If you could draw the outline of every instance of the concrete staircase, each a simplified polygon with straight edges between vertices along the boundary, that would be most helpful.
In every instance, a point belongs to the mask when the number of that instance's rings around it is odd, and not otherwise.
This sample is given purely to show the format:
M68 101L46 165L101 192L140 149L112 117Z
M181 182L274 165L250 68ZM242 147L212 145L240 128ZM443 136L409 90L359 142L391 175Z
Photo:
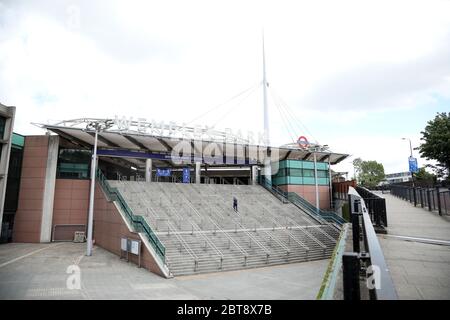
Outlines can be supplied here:
M261 186L197 184L190 184L120 181L109 181L110 185L117 188L127 202L135 215L142 215L166 248L166 262L173 276L240 269L330 258L339 234L339 229L330 224L320 224L293 204L282 202ZM238 212L233 211L232 202L233 196L238 199Z

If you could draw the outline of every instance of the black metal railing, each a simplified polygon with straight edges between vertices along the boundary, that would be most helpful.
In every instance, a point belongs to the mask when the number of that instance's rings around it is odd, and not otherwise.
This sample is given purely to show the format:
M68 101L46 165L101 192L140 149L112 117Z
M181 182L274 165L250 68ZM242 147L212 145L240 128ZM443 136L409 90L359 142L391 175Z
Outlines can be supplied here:
M355 189L358 193L364 200L369 215L373 223L379 228L383 228L388 227L386 205L385 199L381 197L369 190L363 187L357 186L356 185Z
M441 215L445 214L448 215L450 214L450 191L448 188L436 187L432 188L426 187L415 187L400 185L392 185L390 188L390 193L395 196L407 201L411 203L415 206L419 206L423 208L426 208L430 211L437 211Z
M275 186L263 176L259 176L258 181L260 185L264 187L275 195L279 199L284 202L289 202L293 204L312 217L317 220L321 223L327 222L331 223L335 223L341 226L346 222L344 219L335 213L330 211L325 211L318 208L314 206L296 193L292 192L286 192Z
M362 290L368 290L368 299L375 300L397 300L398 297L388 268L370 216L363 197L355 189L351 187L349 191L349 199L352 224L353 252L345 252L342 259L343 267L343 282L344 300L361 300ZM361 273L365 275L363 282L360 277ZM362 282L365 286L361 287Z

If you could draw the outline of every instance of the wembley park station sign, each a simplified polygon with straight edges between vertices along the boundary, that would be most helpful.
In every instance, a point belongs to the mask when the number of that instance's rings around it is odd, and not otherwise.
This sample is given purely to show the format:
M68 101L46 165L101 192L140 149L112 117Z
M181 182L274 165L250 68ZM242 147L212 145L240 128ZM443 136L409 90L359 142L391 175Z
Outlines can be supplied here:
M116 115L114 119L113 126L108 131L130 132L147 135L197 140L218 141L229 143L241 143L251 145L257 145L268 146L267 137L264 133L249 131L242 132L242 130L233 131L231 128L226 128L222 131L217 129L213 126L203 125L199 125L189 126L185 123L179 124L173 121L166 122L153 120L149 121L144 118L137 118L122 116L120 117Z
M257 146L267 147L267 137L259 132L256 136L252 131L247 131L245 137L241 130L233 132L230 128L220 131L211 126L203 125L188 126L185 124L180 125L172 121L166 123L163 121L148 121L144 118L138 118L135 120L131 117L120 117L116 115L114 121L114 126L110 129L122 132L136 132L140 134L158 136L180 138L182 139L171 151L170 159L176 164L180 164L192 161L191 155L195 153L195 149L201 150L201 157L203 162L211 164L247 164L260 162L265 163L276 162L276 165L272 164L273 170L278 171L278 149L274 148L268 155L264 149ZM205 147L195 146L202 141L210 141ZM194 147L190 142L189 140L194 140Z

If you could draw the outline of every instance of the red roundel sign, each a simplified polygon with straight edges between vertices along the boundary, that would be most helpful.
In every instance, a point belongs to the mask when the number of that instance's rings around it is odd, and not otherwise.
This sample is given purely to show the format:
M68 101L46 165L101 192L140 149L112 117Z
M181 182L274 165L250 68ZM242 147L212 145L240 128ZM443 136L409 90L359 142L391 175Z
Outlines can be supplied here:
M306 148L309 144L309 143L306 137L304 136L300 136L297 141L297 142L301 148Z

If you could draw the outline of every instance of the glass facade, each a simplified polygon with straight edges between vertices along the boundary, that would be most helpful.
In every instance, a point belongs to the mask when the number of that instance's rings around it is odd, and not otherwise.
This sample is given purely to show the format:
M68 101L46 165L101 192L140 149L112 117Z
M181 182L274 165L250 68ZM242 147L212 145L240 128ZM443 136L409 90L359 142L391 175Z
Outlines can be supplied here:
M8 242L12 241L12 233L15 214L17 210L20 186L20 182L22 169L23 152L24 142L24 137L13 132L10 156L6 189L4 207L4 212L2 224L2 230L0 242Z
M90 167L91 156L91 152L92 151L88 150L61 148L59 152L57 171L57 178L82 179L89 179Z
M0 116L0 139L4 139L4 135L6 122L7 119L4 117Z
M272 176L272 183L275 185L315 185L314 170L314 162L310 161L292 160L284 160L279 162L279 168L277 173ZM317 162L317 179L319 185L329 185L329 171L328 163L322 162Z

